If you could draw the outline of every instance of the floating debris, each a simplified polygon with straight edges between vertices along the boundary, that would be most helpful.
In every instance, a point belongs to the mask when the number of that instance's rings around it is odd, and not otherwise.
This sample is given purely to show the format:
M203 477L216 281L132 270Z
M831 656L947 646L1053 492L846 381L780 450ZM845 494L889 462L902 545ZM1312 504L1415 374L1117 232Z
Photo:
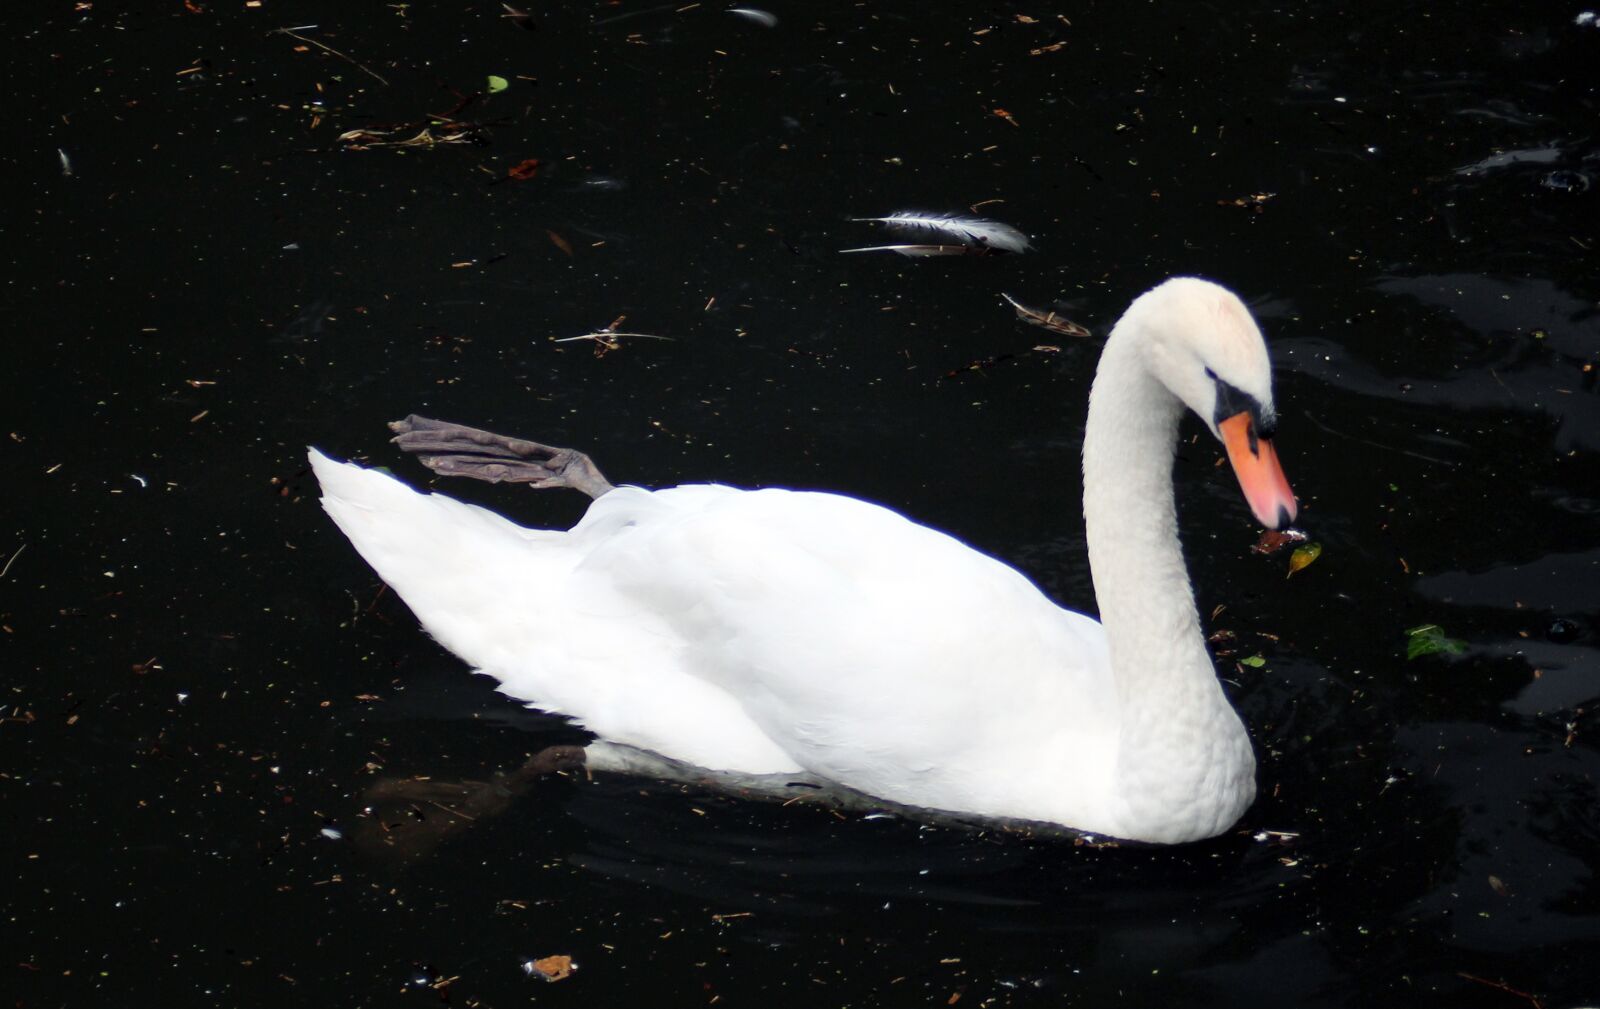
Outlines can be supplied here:
M572 257L574 253L572 246L563 236L551 229L546 229L546 234L552 244L567 256Z
M858 222L878 222L909 231L929 231L955 238L957 246L972 246L1019 254L1031 248L1029 237L1013 226L989 219L949 214L943 215L915 212L902 212L881 217L853 218ZM878 247L900 252L902 248L944 248L940 246L894 246ZM850 251L872 251L868 250L845 250Z
M972 245L904 244L841 249L840 253L855 253L879 251L890 251L909 257L957 256L983 255L993 252L988 247Z
M543 163L539 158L528 158L507 170L507 176L512 179L522 181L533 179L538 173Z
M749 8L733 8L728 10L728 13L740 16L768 28L776 28L779 19L773 14L764 10Z
M378 74L350 56L323 43L298 33L298 29L309 30L319 27L315 25L292 28L280 28L274 32L297 40L304 44L316 47L349 63L375 79L385 86L389 86L387 79Z
M507 12L504 16L519 28L528 31L535 31L537 27L535 22L531 15L508 4L502 3L503 9Z
M1020 303L1008 294L1002 292L1001 295L1014 309L1018 318L1029 323L1059 334L1081 338L1091 337L1092 333L1086 328L1060 316L1054 311L1043 312L1028 307Z
M1435 624L1423 624L1404 631L1407 637L1406 659L1410 660L1427 655L1440 653L1449 654L1461 654L1467 650L1466 642L1448 637L1440 626Z
M625 314L619 316L605 328L577 336L555 339L551 342L562 343L589 340L595 343L595 357L603 357L608 353L620 349L619 340L623 338L639 338L672 342L674 338L652 334L621 331L619 327L627 319Z
M1286 576L1287 578L1302 570L1319 558L1322 551L1321 543L1309 542L1296 547L1291 555Z
M1231 199L1221 199L1216 202L1220 206L1231 206L1250 209L1253 213L1261 213L1266 203L1277 195L1273 193L1257 193Z
M27 544L23 542L9 558L3 567L0 567L0 578L4 578L18 558L26 548Z
M550 982L558 981L568 978L579 968L569 955L554 955L536 959L529 959L522 964L525 974L530 977L539 976Z
M1304 543L1307 539L1307 534L1299 530L1291 528L1282 531L1272 530L1265 530L1251 550L1257 554L1269 555L1276 552L1290 543Z
M480 143L483 129L475 124L455 122L441 122L430 126L422 127L417 133L404 137L399 136L406 130L354 129L341 134L337 139L351 150L363 150L377 148L430 148L443 145Z

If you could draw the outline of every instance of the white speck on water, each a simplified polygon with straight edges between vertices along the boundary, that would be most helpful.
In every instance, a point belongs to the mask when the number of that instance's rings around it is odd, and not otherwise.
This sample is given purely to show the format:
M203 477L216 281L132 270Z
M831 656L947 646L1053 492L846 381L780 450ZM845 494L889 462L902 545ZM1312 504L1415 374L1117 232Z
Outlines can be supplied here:
M1595 11L1589 10L1580 13L1575 17L1574 24L1580 27L1600 27L1600 14Z
M184 692L180 692L176 694L177 702L181 704L187 701L189 694Z
M330 840L340 840L343 834L337 829L329 827L325 827L320 830L320 834L324 837Z

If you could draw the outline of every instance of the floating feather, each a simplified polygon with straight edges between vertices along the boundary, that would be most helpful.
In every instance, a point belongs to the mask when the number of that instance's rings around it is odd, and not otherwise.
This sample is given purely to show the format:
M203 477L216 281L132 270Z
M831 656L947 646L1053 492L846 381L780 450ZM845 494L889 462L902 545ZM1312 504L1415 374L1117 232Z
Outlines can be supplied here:
M1059 315L1053 311L1043 312L1023 305L1009 295L1002 292L1001 296L1013 307L1019 319L1060 334L1081 338L1086 338L1092 335L1089 330Z
M507 12L504 16L519 28L528 31L537 31L537 25L531 15L508 4L502 3L503 9Z
M960 256L983 255L992 251L989 247L977 245L905 244L855 248L840 250L841 253L852 253L882 251L891 251L909 257Z
M1011 253L1023 253L1031 247L1027 235L1010 225L988 219L948 215L903 212L876 218L858 218L852 220L877 222L912 231L932 231L955 237L963 244L980 246Z
M768 11L751 8L733 8L728 10L728 13L740 16L759 24L767 28L775 28L778 23L778 18Z

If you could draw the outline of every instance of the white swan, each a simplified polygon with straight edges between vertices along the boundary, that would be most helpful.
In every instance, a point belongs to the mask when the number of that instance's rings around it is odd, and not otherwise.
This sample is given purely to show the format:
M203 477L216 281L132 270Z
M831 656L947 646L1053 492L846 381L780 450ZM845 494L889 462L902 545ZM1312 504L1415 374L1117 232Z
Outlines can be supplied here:
M414 445L436 469L502 480L515 465L462 458L492 440L500 460L542 451L541 484L561 483L549 461L575 463L564 482L599 496L571 531L532 530L442 495L419 493L388 475L310 453L329 515L436 639L528 705L572 716L604 741L735 775L808 774L904 805L968 814L1044 821L1117 838L1172 844L1214 836L1234 824L1254 797L1254 757L1245 729L1220 687L1202 636L1177 534L1171 471L1182 408L1194 410L1223 442L1256 518L1279 529L1293 520L1297 506L1271 447L1274 413L1268 354L1257 326L1239 298L1211 282L1178 277L1135 299L1106 341L1091 394L1082 462L1089 559L1103 622L1057 607L1015 569L882 507L833 494L691 485L656 491L607 485L583 456L464 429Z

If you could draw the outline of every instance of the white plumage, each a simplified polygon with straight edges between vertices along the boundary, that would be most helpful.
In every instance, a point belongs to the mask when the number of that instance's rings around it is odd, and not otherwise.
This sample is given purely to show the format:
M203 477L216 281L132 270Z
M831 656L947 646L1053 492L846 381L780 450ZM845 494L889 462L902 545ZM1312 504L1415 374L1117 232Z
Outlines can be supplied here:
M881 217L852 219L859 222L877 222L909 233L922 233L955 241L961 245L983 247L1010 253L1020 254L1029 250L1032 244L1025 234L1011 225L989 219L951 214L936 214L906 211ZM886 246L877 248L893 249L914 248L919 246ZM845 251L875 251L862 249Z
M310 453L330 516L439 642L530 705L572 716L600 738L715 771L753 775L803 772L902 804L977 815L1042 820L1123 838L1173 843L1208 836L1230 827L1253 796L1253 756L1242 725L1222 694L1206 653L1176 538L1170 471L1180 401L1167 389L1169 365L1215 374L1271 411L1270 378L1261 337L1238 299L1210 283L1180 279L1137 300L1109 339L1093 392L1085 452L1085 504L1095 580L1105 625L1054 605L1016 570L882 507L834 494L694 485L654 491L622 486L600 496L571 531L532 530L443 495L418 493L390 476ZM1216 393L1191 405L1211 421Z

